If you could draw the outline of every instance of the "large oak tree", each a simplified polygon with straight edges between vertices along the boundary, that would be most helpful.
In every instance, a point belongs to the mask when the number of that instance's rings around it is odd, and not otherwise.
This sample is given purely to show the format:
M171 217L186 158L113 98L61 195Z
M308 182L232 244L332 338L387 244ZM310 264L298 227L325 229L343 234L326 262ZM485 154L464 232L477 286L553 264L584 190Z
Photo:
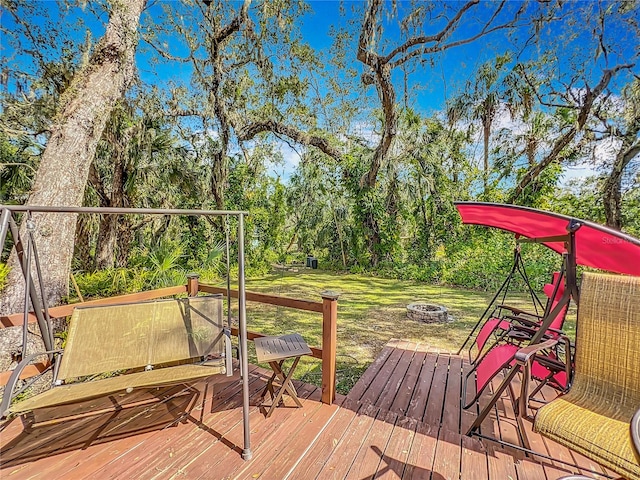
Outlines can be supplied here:
M61 99L28 201L27 205L66 206L81 206L90 167L99 141L111 112L119 99L123 97L134 78L135 71L134 56L138 42L138 23L147 0L112 0L108 5L109 20L104 34L86 61L77 71ZM76 215L44 214L33 214L36 227L35 239L37 243L40 257L46 265L43 272L48 304L56 304L67 293L70 265L73 253ZM4 293L0 310L4 312L18 311L23 300L20 268L12 268L8 287ZM10 13L17 18L21 12L9 8ZM12 262L13 267L17 265L14 255Z

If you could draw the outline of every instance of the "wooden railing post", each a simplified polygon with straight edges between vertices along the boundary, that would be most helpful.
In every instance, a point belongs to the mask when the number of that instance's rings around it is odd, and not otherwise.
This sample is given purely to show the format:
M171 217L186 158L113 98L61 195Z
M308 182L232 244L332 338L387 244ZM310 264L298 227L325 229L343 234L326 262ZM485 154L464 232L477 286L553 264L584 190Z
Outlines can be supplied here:
M193 297L197 296L199 289L199 274L195 273L188 273L187 276L187 292L188 296Z
M330 291L326 291L321 293L323 301L323 332L322 355L322 402L326 404L332 404L335 398L336 390L336 357L337 335L337 301L340 295Z

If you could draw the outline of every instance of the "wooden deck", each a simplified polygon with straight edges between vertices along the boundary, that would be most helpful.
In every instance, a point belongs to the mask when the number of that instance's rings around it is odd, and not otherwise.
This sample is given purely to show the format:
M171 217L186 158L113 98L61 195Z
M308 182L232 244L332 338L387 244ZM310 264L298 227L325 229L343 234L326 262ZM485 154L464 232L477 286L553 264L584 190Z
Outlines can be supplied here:
M250 368L252 461L244 462L240 456L243 435L240 387L237 378L212 379L163 402L53 425L45 425L26 432L18 420L1 426L0 477L14 479L47 478L221 479L225 478L268 479L395 479L554 479L574 471L553 462L539 461L489 442L459 434L473 420L475 412L460 411L462 373L469 367L460 357L431 351L424 345L393 340L386 346L347 397L339 397L336 405L328 406L320 403L321 390L308 384L296 383L304 408L277 408L268 420L256 402L270 372L257 367ZM483 426L483 431L514 443L520 443L510 402L504 399ZM594 463L529 431L528 436L533 448L588 468L599 468Z

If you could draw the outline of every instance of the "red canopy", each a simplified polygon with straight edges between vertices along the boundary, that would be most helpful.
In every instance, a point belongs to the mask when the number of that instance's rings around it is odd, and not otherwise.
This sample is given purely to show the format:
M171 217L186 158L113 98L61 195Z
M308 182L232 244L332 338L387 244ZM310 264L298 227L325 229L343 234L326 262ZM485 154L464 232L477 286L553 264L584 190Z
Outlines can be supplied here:
M519 206L477 202L455 202L464 224L473 224L494 227L530 238L539 238L563 235L567 235L569 222L578 223L582 226L575 232L577 264L618 273L640 276L640 240L613 229L591 222L577 219L554 213ZM540 242L560 254L565 250L562 242Z

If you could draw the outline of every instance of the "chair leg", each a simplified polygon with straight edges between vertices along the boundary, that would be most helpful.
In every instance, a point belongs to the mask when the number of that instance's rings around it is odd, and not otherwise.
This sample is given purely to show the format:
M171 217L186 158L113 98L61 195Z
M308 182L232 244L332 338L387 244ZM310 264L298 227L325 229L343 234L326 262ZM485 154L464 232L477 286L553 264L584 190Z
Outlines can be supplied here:
M529 442L523 422L523 417L527 416L527 410L528 397L526 393L528 390L528 373L525 367L525 372L522 377L521 393L520 397L516 400L516 396L514 391L512 382L509 383L509 394L514 407L514 411L518 428L518 433L525 449L531 450L530 442Z
M302 407L302 404L298 398L296 390L291 381L296 368L301 357L296 357L287 375L285 377L282 367L284 360L279 363L271 362L271 365L274 370L274 374L272 377L277 376L281 381L281 385L272 401L272 403L267 412L266 417L269 418L273 412L275 408L280 402L286 390L298 407Z
M261 398L264 399L268 391L270 394L272 400L274 397L273 382L276 377L276 371L273 364L277 365L276 362L271 362L272 369L274 370L270 378L267 382L261 394Z
M519 366L513 366L510 370L509 374L506 376L498 388L494 393L487 404L482 410L474 422L465 433L465 435L470 436L477 430L478 430L481 424L488 415L493 407L504 391L509 385L519 370Z

